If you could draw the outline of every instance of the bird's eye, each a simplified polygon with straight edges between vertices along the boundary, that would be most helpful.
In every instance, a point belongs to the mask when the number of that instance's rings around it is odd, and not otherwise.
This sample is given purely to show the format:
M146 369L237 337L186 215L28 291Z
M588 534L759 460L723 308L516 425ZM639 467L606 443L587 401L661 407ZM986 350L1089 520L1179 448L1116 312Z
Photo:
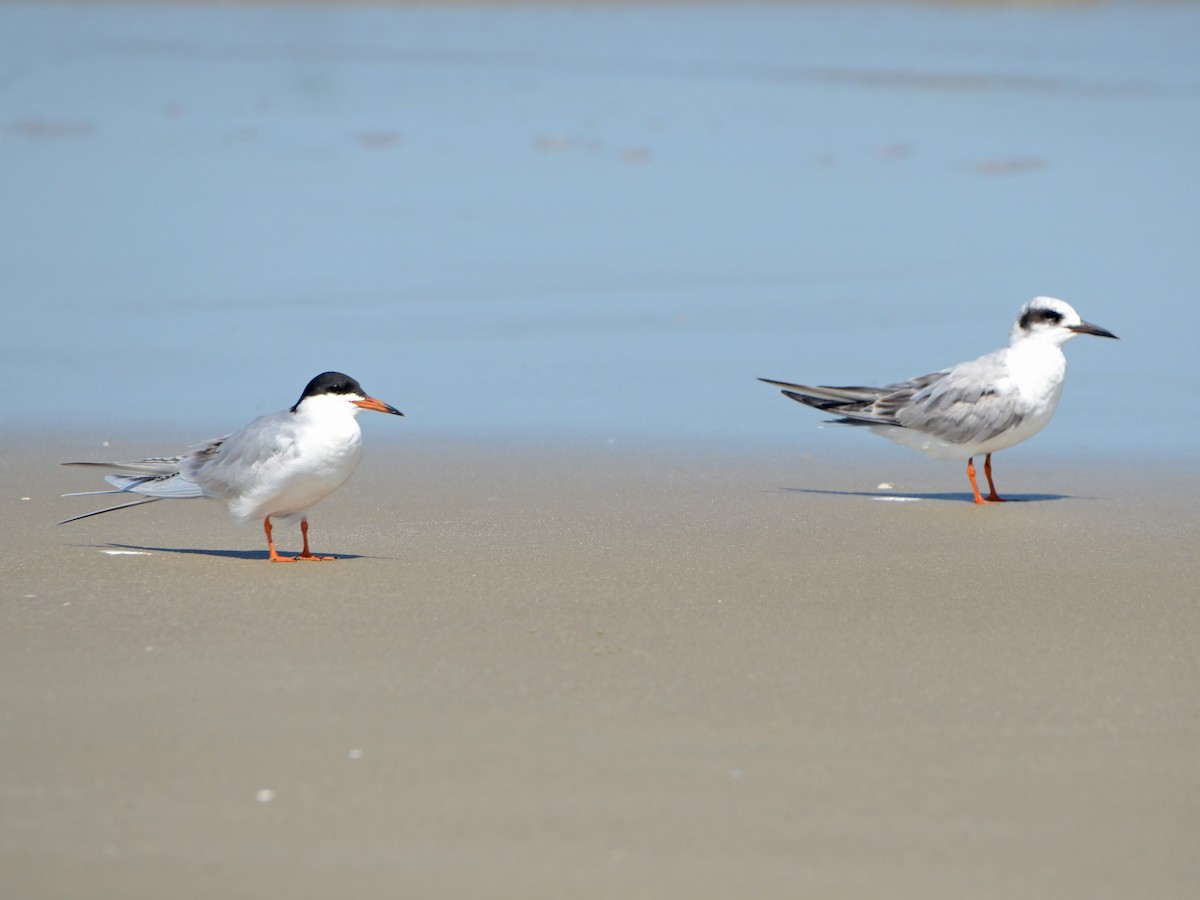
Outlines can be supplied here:
M1056 324L1062 321L1063 315L1056 311L1048 310L1044 312L1044 319L1049 323Z

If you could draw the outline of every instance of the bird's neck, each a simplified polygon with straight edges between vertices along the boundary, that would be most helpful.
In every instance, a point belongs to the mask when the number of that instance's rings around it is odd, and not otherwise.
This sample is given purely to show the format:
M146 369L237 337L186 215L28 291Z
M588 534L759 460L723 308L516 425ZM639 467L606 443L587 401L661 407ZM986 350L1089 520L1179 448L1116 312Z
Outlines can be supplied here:
M1011 375L1025 396L1057 395L1061 390L1066 368L1066 359L1060 343L1050 340L1027 339L1015 343L1008 349Z
M332 437L348 437L360 434L360 428L355 415L356 409L345 404L331 405L316 404L308 406L303 406L294 413L297 423L311 428L318 433Z

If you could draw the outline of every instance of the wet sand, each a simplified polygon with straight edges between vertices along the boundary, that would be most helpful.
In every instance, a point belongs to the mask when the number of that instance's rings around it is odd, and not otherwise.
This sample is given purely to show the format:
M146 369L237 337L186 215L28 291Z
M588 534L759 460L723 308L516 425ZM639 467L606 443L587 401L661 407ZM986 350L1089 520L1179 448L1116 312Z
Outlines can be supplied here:
M3 747L0 859L7 897L237 897L1188 897L1200 890L1197 605L1195 598L1196 476L1181 470L1142 471L1087 458L1074 467L1022 453L1003 463L1001 487L1028 501L976 509L956 464L932 464L896 451L841 461L768 454L707 456L617 445L549 450L369 442L367 461L349 485L313 512L314 549L347 557L333 564L269 565L258 529L234 529L216 504L160 503L55 529L54 520L89 507L56 494L93 487L92 475L50 463L90 453L81 440L8 441L0 467L5 543L0 663ZM881 502L872 497L889 479L916 502Z

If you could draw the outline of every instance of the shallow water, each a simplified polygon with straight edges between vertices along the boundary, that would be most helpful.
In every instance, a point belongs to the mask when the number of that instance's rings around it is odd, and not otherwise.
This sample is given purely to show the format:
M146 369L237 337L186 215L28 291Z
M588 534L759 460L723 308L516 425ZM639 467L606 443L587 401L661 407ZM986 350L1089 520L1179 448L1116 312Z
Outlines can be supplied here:
M1018 306L1036 293L1061 296L1124 340L1079 339L1067 349L1073 371L1056 422L1035 441L1039 453L1183 454L1200 436L1195 394L1197 188L1200 175L1200 9L1190 5L1116 4L1054 11L822 5L472 8L29 4L0 6L0 282L9 312L0 343L4 427L92 424L107 436L155 423L203 438L290 403L313 373L341 368L411 416L401 429L487 441L525 436L605 441L772 442L833 453L857 449L867 436L833 428L754 381L755 375L832 383L888 381L933 370L1002 345Z

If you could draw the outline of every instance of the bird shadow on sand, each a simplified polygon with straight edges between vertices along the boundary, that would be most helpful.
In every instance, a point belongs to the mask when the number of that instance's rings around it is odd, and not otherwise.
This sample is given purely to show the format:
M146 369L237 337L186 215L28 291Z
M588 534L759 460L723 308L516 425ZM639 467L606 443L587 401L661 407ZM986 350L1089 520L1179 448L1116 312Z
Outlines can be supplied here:
M92 547L102 550L111 550L153 553L164 553L207 556L231 559L266 561L269 557L268 550L232 550L199 548L163 547L108 543L104 544L78 545ZM355 554L320 554L334 556L336 560L348 560L365 558ZM280 555L295 556L299 552L285 551Z
M973 503L974 495L961 492L927 493L901 492L846 491L788 487L782 487L780 491L785 492L854 497L865 497L884 501L901 502L908 500L927 500L966 503ZM1005 501L1018 503L1054 501L1068 499L1081 499L1070 495L1056 494L1022 494L1004 496Z

